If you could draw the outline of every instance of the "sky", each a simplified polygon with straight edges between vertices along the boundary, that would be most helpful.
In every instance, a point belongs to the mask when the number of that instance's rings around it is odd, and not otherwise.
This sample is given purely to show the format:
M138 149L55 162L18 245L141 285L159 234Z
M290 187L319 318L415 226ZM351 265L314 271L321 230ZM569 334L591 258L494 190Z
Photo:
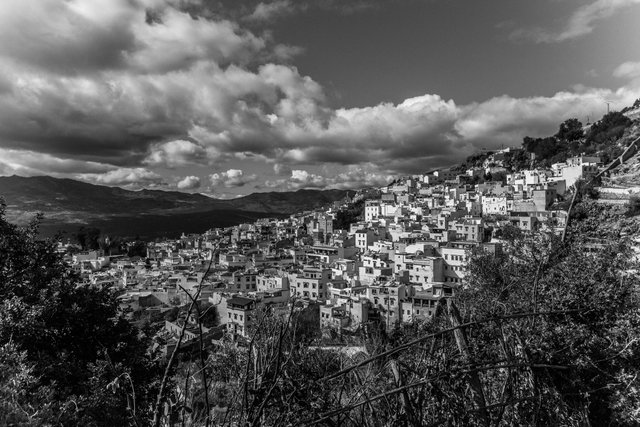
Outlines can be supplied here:
M560 123L569 118L594 121L606 113L608 101L613 110L631 105L640 94L640 0L215 0L1 0L0 5L0 175L47 175L133 189L148 188L202 193L219 198L231 198L259 191L289 191L304 188L358 188L384 185L397 176L416 174L452 165L481 150L520 145L524 136L547 136L555 133Z

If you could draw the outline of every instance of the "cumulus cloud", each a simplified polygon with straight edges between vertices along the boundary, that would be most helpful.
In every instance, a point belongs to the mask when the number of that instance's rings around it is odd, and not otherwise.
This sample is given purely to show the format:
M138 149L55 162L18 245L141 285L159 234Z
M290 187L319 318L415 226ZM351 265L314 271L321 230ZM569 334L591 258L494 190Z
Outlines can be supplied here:
M294 49L284 46L271 46L269 41L242 29L230 21L201 18L174 8L170 2L158 0L78 0L63 2L56 0L8 0L0 3L0 70L3 76L0 87L0 113L3 118L0 135L7 146L13 148L45 150L49 153L91 159L92 155L126 166L140 164L153 144L186 137L198 124L215 133L222 133L231 126L255 128L276 107L294 106L314 97L280 102L292 92L280 86L299 80L301 85L310 85L296 70L274 64L261 68L261 73L252 72L244 65L291 55ZM150 8L155 8L158 19L150 21L146 19ZM292 78L286 80L286 72L279 71L279 67L287 69Z
M112 186L121 186L135 188L146 186L163 185L163 180L161 176L156 173L144 168L120 168L108 172L99 174L95 173L77 174L77 178L91 183Z
M574 11L564 26L560 31L553 31L543 28L521 29L515 31L509 36L513 39L526 39L531 40L537 43L556 43L574 39L590 34L594 30L596 22L609 17L618 11L631 6L640 4L640 0L597 0L591 3L583 5Z
M602 109L604 99L629 106L640 94L636 63L622 64L614 73L630 81L617 90L578 87L546 97L513 98L507 95L465 105L429 93L399 102L359 108L331 108L321 85L282 60L294 54L295 48L276 44L266 35L258 36L219 16L203 16L185 10L185 4L199 4L197 0L7 0L0 2L0 135L6 155L0 154L0 170L30 173L74 173L88 181L113 185L160 185L162 179L151 169L207 166L251 157L274 163L275 184L292 188L359 186L385 181L388 173L416 173L457 162L482 148L520 145L523 136L552 135L561 121L571 117L584 117ZM599 0L577 10L567 34L579 34L612 11L632 4L628 0ZM210 175L211 185L230 188L243 186L257 179L238 168ZM309 172L312 165L337 163L347 169L336 176ZM276 0L263 6L264 17L287 4L290 0ZM336 1L322 3L328 7L340 7Z
M149 153L143 162L152 166L165 166L171 168L192 164L203 163L206 161L207 153L203 147L191 141L185 140L175 140L164 143L156 144L150 147Z
M200 178L196 176L187 176L180 180L177 184L177 188L183 190L189 190L199 188L201 184Z
M337 174L319 173L311 173L306 170L298 169L292 170L290 177L276 180L269 180L265 182L265 188L276 188L292 190L322 188L333 189L356 189L368 187L378 187L386 185L395 178L392 174L378 172L378 167L372 164L366 164L362 166L348 166L345 171Z
M225 172L216 173L209 176L210 181L212 186L217 187L222 186L227 188L236 187L241 187L247 184L256 180L256 174L248 175L244 175L243 171L239 169L230 169Z

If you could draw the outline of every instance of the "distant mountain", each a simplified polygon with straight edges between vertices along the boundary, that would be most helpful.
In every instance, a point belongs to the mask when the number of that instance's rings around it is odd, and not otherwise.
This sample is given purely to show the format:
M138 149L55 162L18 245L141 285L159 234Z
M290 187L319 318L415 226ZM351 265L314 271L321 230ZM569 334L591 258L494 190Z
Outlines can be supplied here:
M231 200L219 200L199 194L192 194L173 191L151 190L130 191L121 188L95 185L69 179L62 179L45 176L31 177L0 177L0 195L7 205L7 217L12 223L25 224L38 212L42 212L45 217L42 227L43 234L52 234L60 230L72 232L81 226L96 227L107 233L118 235L152 237L178 234L182 232L202 232L209 228L228 226L268 216L282 216L327 205L354 193L344 190L301 190L294 192L257 193Z

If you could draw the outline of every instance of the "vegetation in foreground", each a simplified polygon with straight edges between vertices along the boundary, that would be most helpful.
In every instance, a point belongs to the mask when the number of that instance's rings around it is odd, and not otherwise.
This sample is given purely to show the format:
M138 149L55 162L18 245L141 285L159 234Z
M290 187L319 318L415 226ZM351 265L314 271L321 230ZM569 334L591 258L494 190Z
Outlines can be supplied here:
M23 230L0 218L0 423L7 425L234 425L479 425L637 425L640 421L640 319L637 266L625 235L628 227L612 235L610 210L585 198L579 205L566 240L543 232L527 236L514 229L505 232L506 250L499 257L477 252L471 259L468 284L455 301L442 301L435 318L386 332L373 323L345 342L363 345L367 351L355 354L319 348L313 326L318 321L306 311L295 309L281 317L266 312L246 347L223 342L215 351L197 350L193 358L183 353L170 368L161 396L157 396L165 364L147 351L148 338L121 318L112 291L74 285L77 279L55 253L52 243L37 239L37 221Z

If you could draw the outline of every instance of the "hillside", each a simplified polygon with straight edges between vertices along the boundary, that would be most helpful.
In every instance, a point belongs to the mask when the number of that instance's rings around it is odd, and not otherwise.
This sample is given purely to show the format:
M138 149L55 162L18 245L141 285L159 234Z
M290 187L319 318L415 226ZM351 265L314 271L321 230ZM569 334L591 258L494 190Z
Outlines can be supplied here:
M294 192L257 193L231 200L219 200L199 194L192 194L173 191L149 190L131 191L116 187L95 185L69 179L60 179L46 176L32 177L0 177L0 195L7 205L7 217L12 223L25 224L38 212L45 214L41 230L46 234L53 234L58 231L72 231L81 226L96 227L107 233L122 235L154 237L164 235L174 235L183 232L202 232L211 227L228 226L267 216L281 216L320 207L339 200L352 193L344 190L301 190Z

